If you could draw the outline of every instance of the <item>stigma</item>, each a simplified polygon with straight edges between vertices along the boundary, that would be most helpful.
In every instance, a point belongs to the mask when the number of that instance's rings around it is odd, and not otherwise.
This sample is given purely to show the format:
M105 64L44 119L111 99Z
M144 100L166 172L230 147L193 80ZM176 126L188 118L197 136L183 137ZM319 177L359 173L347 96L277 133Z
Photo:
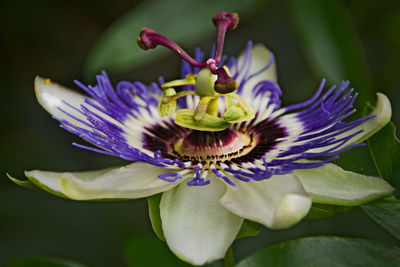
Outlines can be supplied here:
M228 128L231 124L253 119L254 115L253 109L234 92L238 89L238 84L230 74L229 69L221 63L223 48L226 32L233 30L238 26L239 20L239 15L235 13L220 12L211 19L217 30L215 55L204 62L201 62L193 58L178 45L168 38L148 28L142 29L137 40L139 47L145 50L153 49L159 46L163 46L173 51L192 66L201 69L197 74L189 74L183 79L171 81L161 85L165 89L163 93L158 107L160 116L171 116L175 115L175 123L183 127L201 131L222 131ZM189 95L195 95L199 97L199 103L194 110L188 109L176 110L176 99ZM196 90L188 91L176 91L175 87L183 86L185 85L192 85L196 86ZM224 111L221 113L220 105L223 105ZM225 98L225 102L221 103L221 98Z

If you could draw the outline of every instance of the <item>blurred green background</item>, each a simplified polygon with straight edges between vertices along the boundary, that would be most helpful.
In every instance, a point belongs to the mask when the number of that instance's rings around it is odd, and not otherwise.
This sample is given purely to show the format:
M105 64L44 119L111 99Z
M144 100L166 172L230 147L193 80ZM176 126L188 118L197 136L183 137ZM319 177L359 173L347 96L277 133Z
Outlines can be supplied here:
M48 0L26 1L3 0L0 4L0 26L2 39L0 43L1 114L2 114L0 201L0 265L13 258L40 256L71 258L92 266L124 266L137 257L131 253L137 245L153 236L147 213L146 200L104 203L77 202L22 188L11 183L3 173L7 172L17 177L23 177L23 170L37 169L60 171L86 170L124 164L121 160L93 153L71 146L78 138L64 131L37 103L34 95L33 82L35 75L44 76L67 86L74 87L73 78L90 84L95 77L89 73L103 64L114 82L121 79L151 82L161 75L169 79L176 78L180 67L180 60L171 52L154 59L120 69L107 68L107 60L87 64L88 55L106 29L128 11L139 7L144 17L151 21L157 14L157 1L103 1L52 1ZM274 52L278 62L279 81L284 93L283 104L292 104L310 97L323 77L327 77L329 84L348 78L361 96L360 107L368 100L373 100L373 92L380 91L388 95L393 105L393 120L398 126L400 121L400 78L398 65L400 61L400 2L396 0L336 1L297 0L272 1L254 1L254 6L244 7L238 29L229 33L225 43L225 54L236 55L245 47L247 40L264 43ZM304 221L290 230L282 231L263 230L259 236L237 241L234 248L236 258L240 259L262 247L295 237L328 234L355 237L362 237L399 245L397 241L370 221L359 209L353 209L350 213L337 215L330 219ZM210 30L189 33L191 38L178 37L190 53L197 45L209 52L215 34L209 17L203 17ZM193 22L175 0L166 3L182 15L167 18L187 29ZM237 1L231 1L227 11L236 11ZM154 247L141 256L158 254ZM136 38L138 32L131 32L131 38ZM166 20L163 29L170 24ZM195 3L189 13L196 9Z

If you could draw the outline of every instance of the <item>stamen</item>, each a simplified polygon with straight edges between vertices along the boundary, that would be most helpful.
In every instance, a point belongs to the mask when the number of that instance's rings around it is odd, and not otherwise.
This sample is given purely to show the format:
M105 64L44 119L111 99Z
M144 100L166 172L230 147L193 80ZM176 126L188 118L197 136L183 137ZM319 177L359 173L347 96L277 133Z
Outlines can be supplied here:
M174 87L188 85L196 85L196 80L195 80L197 75L191 73L186 75L185 79L181 79L175 80L162 84L161 88Z
M166 47L173 51L183 58L186 61L190 64L197 67L203 68L207 66L206 63L199 62L194 59L188 54L178 45L168 38L162 35L156 33L151 29L145 28L141 30L141 31L137 40L138 46L145 50L153 49L159 45Z
M196 108L194 115L194 120L199 121L203 120L203 119L205 115L209 104L212 99L213 101L213 97L207 96L206 97L202 97L200 100L200 102Z
M234 91L238 88L238 85L236 81L231 77L229 75L225 69L226 68L220 68L216 70L217 78L216 82L215 80L214 87L215 91L221 94L225 94L230 93Z
M225 66L217 66L221 64L225 33L236 28L239 22L239 15L235 13L219 12L212 20L217 30L217 37L214 58L210 58L204 62L199 62L199 58L194 59L175 43L166 37L157 33L151 29L147 28L142 29L137 40L139 46L144 50L156 48L159 45L169 48L180 56L188 63L197 68L202 68L197 74L190 73L183 79L176 80L163 84L161 88L167 88L171 93L163 93L161 100L158 106L159 115L164 116L176 114L175 123L183 127L201 131L221 131L227 128L231 124L253 119L254 117L254 112L250 106L237 96L230 96L238 87L237 81L230 76L229 69ZM188 95L196 95L200 97L200 101L195 110L187 109L176 111L176 99ZM222 95L226 96L228 100L228 109L224 112L224 120L218 116L218 107L219 103L218 98ZM172 88L178 86L185 86L188 85L195 85L197 90L184 90L180 93L176 93ZM236 98L236 105L231 99Z
M174 114L176 109L176 100L171 98L177 94L173 88L167 88L163 93L161 99L160 103L159 101L158 109L159 115L162 117L166 116L170 116ZM170 101L165 101L166 99Z
M230 31L236 28L239 22L239 15L236 13L219 12L212 20L217 29L217 34L216 49L215 56L214 58L217 64L220 62L222 55L223 47L224 43L225 35L227 31Z

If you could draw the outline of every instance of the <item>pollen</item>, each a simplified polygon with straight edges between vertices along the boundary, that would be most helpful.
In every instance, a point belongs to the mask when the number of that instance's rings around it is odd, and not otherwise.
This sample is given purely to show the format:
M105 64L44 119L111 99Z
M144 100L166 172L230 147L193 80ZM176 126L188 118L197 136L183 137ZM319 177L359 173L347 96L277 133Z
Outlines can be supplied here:
M44 83L47 85L51 83L51 81L48 77L47 79L45 79Z

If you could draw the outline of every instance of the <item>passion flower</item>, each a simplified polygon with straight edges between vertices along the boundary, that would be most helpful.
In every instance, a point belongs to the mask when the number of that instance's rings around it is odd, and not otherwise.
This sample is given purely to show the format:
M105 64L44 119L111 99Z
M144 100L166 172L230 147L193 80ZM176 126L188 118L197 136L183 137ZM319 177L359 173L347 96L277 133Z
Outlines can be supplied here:
M97 86L88 86L75 82L88 95L81 95L38 76L35 81L35 89L39 103L60 122L64 129L81 137L93 145L73 144L79 147L131 161L127 166L113 169L75 173L59 173L35 170L26 172L27 182L9 177L20 185L35 186L62 197L78 200L109 199L133 199L163 193L160 202L150 206L151 214L159 211L160 216L152 216L153 225L159 237L164 238L172 251L182 259L196 265L201 265L223 257L240 230L245 218L275 229L287 228L297 223L309 212L312 202L348 206L358 205L392 193L393 188L383 180L346 171L331 163L342 152L356 146L380 129L390 120L391 112L390 101L382 94L378 94L376 107L371 115L361 119L345 122L346 118L355 112L352 106L357 96L346 81L325 91L325 79L320 85L316 93L311 99L296 105L281 107L281 90L277 82L274 55L263 46L248 44L243 54L228 60L222 54L225 33L237 27L239 19L238 14L221 12L212 19L217 31L216 47L210 58L203 59L204 55L199 49L193 58L180 47L169 39L146 28L141 31L138 42L142 49L152 49L160 45L167 47L183 58L183 65L180 79L168 82L161 81L148 85L138 82L122 81L113 86L105 71L97 77Z

